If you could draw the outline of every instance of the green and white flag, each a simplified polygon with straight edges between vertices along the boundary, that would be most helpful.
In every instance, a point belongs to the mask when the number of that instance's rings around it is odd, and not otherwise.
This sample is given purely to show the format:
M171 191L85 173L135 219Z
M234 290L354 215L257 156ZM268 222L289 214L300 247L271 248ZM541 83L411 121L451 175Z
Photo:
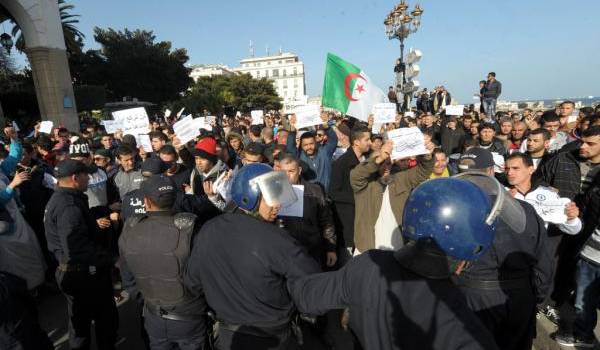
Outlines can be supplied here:
M322 96L322 106L332 108L363 121L367 121L369 115L372 111L373 105L383 102L389 102L383 91L373 84L365 73L359 68L335 55L328 53L327 58L323 91Z

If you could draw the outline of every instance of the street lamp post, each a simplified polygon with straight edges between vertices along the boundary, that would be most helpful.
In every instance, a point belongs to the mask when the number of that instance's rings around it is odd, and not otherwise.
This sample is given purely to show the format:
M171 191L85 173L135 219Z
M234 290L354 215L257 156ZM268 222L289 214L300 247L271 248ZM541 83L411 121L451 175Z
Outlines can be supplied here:
M385 19L384 23L386 30L386 34L389 40L398 39L400 42L400 53L399 64L395 66L394 70L396 73L396 88L400 90L403 94L403 100L402 111L406 110L409 104L413 91L414 86L407 86L406 73L406 65L404 57L404 42L410 34L414 33L419 29L421 22L421 16L425 10L417 3L412 11L408 11L409 6L405 0L401 0L388 15Z

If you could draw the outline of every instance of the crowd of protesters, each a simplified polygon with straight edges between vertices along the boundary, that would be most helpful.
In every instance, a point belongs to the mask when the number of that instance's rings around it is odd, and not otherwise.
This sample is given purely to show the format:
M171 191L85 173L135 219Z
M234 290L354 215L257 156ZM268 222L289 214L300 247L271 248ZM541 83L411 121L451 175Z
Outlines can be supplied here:
M399 112L395 123L375 125L372 115L367 123L335 112L322 112L322 125L298 130L295 116L272 111L265 113L263 125L254 125L249 114L216 117L209 131L203 129L196 139L182 145L172 127L175 118L151 117L150 134L152 153L137 144L135 135L107 134L97 121L84 122L79 133L56 127L51 135L39 132L39 125L30 133L19 135L10 125L4 129L4 146L0 153L0 292L4 333L0 337L9 348L46 349L53 347L39 326L32 291L50 288L55 283L69 301L70 333L72 348L89 348L92 319L95 324L97 345L102 349L114 348L118 327L117 304L134 294L131 274L123 273L119 237L130 219L146 215L157 203L144 185L159 175L172 181L175 192L170 211L194 214L200 225L223 214L231 200L231 181L240 170L251 164L262 163L285 173L292 185L304 185L302 217L278 216L273 223L282 228L312 257L322 271L338 270L355 257L372 249L395 250L405 245L401 233L404 206L411 191L426 180L453 176L465 169L487 170L519 201L568 198L564 210L567 220L561 223L541 222L538 256L531 257L532 280L546 280L534 297L538 312L560 326L556 341L564 345L593 345L600 288L600 110L585 106L576 113L574 103L567 100L552 110L495 112L495 100L502 89L492 72L482 86L483 111L465 110L462 116L445 115L445 107L453 101L444 86L418 96L416 110L406 114ZM391 160L392 141L386 139L386 131L406 127L420 127L432 156ZM575 320L561 318L560 309L567 304L575 306ZM93 285L81 287L82 280L72 276L81 273L97 276ZM326 329L320 340L329 346L341 348ZM488 329L495 339L513 336L498 329ZM94 264L76 256L77 250L94 256ZM528 330L534 329L535 317L524 320ZM531 344L535 331L526 334L524 344ZM497 343L499 348L524 348L512 345ZM157 340L150 337L149 345L158 349ZM26 324L10 317L25 317ZM482 318L482 310L472 310ZM66 255L65 247L74 250Z

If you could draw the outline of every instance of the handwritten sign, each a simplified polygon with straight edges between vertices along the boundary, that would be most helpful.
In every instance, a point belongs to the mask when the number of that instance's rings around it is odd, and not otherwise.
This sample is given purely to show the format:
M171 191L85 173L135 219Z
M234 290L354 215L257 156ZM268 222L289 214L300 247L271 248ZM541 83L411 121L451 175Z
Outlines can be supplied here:
M538 194L535 199L524 199L532 205L537 213L544 221L552 223L559 224L566 223L568 219L565 212L565 206L571 201L567 198L549 198L542 194Z
M304 189L304 185L292 185L295 195L296 193L297 200L294 202L286 206L282 206L278 213L279 216L303 217L303 207Z
M445 107L446 115L462 116L464 112L464 105L448 105Z
M295 127L298 129L318 125L323 123L320 117L320 106L316 105L306 105L302 106L298 106L294 111L296 118L296 123Z
M264 123L264 112L261 110L253 110L252 112L251 110L252 124L253 125L260 125Z
M151 140L148 134L138 134L136 138L136 142L138 146L142 146L145 152L153 152L152 146L151 144Z
M396 103L378 103L373 106L372 112L374 118L374 122L379 123L391 123L395 122L396 114Z
M428 152L425 147L423 134L419 128L415 127L403 128L391 130L387 132L387 138L393 141L394 146L392 150L391 159L394 160L418 155L427 154Z
M118 121L112 120L104 120L100 122L102 123L100 124L104 125L105 129L108 134L112 134L116 132L120 129L123 129L123 125Z
M136 136L136 135L145 134L149 132L149 120L148 116L144 107L138 107L112 112L113 119L122 125L122 130L124 135L130 134Z
M184 144L196 138L200 133L198 125L191 116L184 117L173 125L173 129L182 144Z
M39 129L39 132L50 134L52 133L53 123L52 121L41 121Z

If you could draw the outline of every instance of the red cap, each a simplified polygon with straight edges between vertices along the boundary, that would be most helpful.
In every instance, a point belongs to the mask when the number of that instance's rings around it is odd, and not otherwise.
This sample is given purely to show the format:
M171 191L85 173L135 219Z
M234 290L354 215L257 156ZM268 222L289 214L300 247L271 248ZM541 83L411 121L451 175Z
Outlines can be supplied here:
M197 150L202 151L210 155L215 156L217 155L216 146L216 140L212 137L205 137L196 143L195 148Z

